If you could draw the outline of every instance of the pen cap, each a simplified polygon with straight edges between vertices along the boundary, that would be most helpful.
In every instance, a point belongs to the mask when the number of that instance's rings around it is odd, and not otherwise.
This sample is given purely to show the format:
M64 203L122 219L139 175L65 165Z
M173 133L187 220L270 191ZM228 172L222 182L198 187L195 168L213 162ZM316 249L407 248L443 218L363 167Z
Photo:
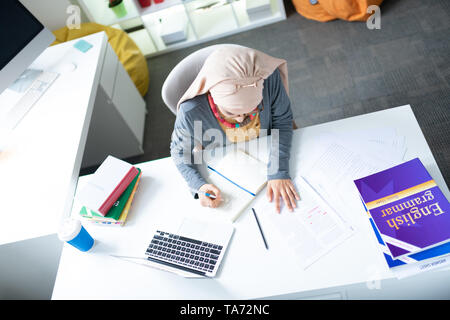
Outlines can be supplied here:
M81 251L86 251L90 250L93 246L94 240L81 224L79 220L69 218L64 220L59 229L58 234L59 239L66 242L70 244Z

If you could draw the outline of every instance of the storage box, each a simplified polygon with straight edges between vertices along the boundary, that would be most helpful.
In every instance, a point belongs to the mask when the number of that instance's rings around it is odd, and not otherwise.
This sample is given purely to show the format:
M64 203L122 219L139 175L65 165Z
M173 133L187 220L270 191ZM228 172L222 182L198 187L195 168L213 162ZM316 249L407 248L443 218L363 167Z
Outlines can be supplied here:
M261 19L269 17L272 15L272 11L271 7L270 0L246 0L246 10L248 15L251 22Z
M179 15L174 15L172 16L168 16L161 19L161 24L160 35L165 45L169 45L178 42L187 40L187 32L188 22L185 16Z

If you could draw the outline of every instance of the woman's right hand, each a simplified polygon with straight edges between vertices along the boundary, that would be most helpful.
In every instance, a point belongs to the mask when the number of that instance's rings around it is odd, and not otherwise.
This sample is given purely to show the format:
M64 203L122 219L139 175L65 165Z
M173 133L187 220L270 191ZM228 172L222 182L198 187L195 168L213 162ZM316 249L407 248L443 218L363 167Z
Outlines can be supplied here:
M216 208L220 206L221 202L221 197L220 190L215 186L211 184L205 184L199 188L199 191L205 192L213 195L216 196L216 199L213 199L201 193L198 193L198 194L200 200L200 204L205 207L207 207Z

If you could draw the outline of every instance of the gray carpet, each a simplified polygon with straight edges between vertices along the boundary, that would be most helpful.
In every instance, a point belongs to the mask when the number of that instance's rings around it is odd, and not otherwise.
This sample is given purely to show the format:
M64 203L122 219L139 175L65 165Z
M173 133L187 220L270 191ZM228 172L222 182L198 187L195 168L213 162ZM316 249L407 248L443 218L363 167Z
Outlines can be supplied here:
M410 104L448 186L450 181L450 0L385 0L381 7L381 30L369 30L364 22L348 22L338 20L326 23L309 20L296 13L290 1L284 1L288 18L284 21L196 46L148 59L150 74L150 88L145 98L149 109L145 133L145 155L128 159L132 164L169 156L169 145L175 117L163 103L160 92L163 82L172 68L187 55L205 46L220 43L234 43L252 47L288 61L292 107L297 126L303 127L390 108L406 104ZM92 172L95 168L83 169L82 173Z

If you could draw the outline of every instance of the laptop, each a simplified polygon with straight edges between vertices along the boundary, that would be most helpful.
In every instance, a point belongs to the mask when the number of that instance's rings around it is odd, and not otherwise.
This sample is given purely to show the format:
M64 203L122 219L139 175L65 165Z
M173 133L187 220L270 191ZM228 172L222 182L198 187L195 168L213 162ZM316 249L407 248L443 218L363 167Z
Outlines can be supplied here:
M176 225L158 226L149 241L144 254L145 258L118 256L114 257L130 260L141 260L140 263L152 267L175 273L184 277L214 277L222 264L225 254L234 231L233 224L228 222L200 220L192 218L184 218Z

